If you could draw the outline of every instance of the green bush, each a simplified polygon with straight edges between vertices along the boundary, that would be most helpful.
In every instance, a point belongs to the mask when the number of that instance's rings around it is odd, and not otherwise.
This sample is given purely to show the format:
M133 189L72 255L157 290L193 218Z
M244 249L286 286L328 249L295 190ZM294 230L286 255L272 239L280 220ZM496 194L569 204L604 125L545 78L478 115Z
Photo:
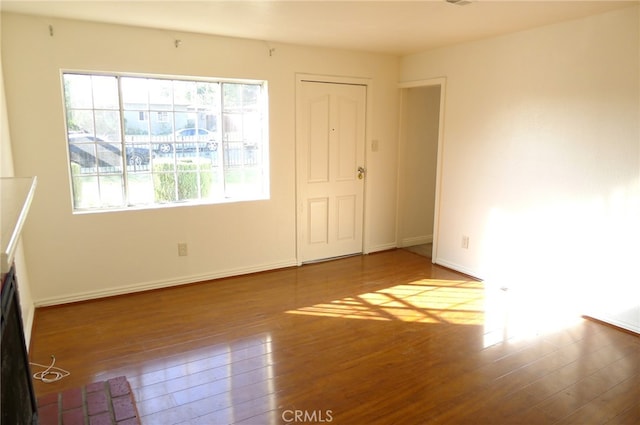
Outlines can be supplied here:
M71 174L73 190L73 195L74 207L79 207L82 197L82 185L80 180L81 166L75 162L71 162Z
M174 171L174 163L171 161L163 162L155 161L153 168L155 201L160 203L167 202L173 202L177 200L186 200L205 198L210 194L211 188L211 173L210 168L204 166L210 163L205 159L199 160L192 158L188 159L179 159L175 165L175 174ZM198 175L200 179L200 195L198 192ZM176 198L176 182L177 184L177 199Z

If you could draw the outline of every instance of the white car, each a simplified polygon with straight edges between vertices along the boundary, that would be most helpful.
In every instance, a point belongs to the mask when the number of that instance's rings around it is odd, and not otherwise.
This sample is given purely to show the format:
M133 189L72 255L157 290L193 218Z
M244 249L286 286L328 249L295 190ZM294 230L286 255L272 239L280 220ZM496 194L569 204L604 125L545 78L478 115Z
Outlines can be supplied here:
M176 152L195 151L197 149L201 152L208 152L217 150L218 145L214 138L215 133L212 132L203 128L185 128L176 131L172 134L173 142L163 143L158 144L156 148L161 153L167 154L173 152L174 148Z

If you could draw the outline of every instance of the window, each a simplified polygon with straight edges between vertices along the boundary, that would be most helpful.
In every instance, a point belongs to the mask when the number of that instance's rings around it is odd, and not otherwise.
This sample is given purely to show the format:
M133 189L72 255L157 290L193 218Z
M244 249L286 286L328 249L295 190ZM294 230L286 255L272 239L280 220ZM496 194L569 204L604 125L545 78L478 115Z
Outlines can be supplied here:
M167 111L161 111L157 112L159 122L169 122L169 115Z
M63 78L67 137L74 211L85 211L148 207L173 204L211 203L269 198L269 190L266 83L261 81L191 80L172 78L107 74L91 74L64 72Z

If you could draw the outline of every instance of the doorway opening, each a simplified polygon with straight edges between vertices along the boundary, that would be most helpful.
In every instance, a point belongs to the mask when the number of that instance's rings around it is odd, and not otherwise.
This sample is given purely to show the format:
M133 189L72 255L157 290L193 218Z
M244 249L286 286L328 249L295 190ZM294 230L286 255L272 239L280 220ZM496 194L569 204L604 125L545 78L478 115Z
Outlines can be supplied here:
M440 196L440 176L442 151L445 78L401 84L400 124L399 133L397 227L397 247L406 248L431 258L432 262L437 262L438 232Z

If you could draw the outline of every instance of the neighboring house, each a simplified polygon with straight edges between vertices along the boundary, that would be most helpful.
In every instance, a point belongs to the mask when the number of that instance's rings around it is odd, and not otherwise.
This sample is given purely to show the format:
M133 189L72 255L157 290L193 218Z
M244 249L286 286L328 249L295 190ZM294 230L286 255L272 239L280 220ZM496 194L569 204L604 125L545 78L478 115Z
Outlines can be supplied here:
M210 131L215 132L217 127L219 112L200 109L198 110L194 107L186 104L173 106L176 111L184 111L185 113L171 114L163 110L162 105L156 104L147 105L145 104L124 104L125 135L145 135L150 131L150 135L168 135L179 129L194 127L203 128Z

